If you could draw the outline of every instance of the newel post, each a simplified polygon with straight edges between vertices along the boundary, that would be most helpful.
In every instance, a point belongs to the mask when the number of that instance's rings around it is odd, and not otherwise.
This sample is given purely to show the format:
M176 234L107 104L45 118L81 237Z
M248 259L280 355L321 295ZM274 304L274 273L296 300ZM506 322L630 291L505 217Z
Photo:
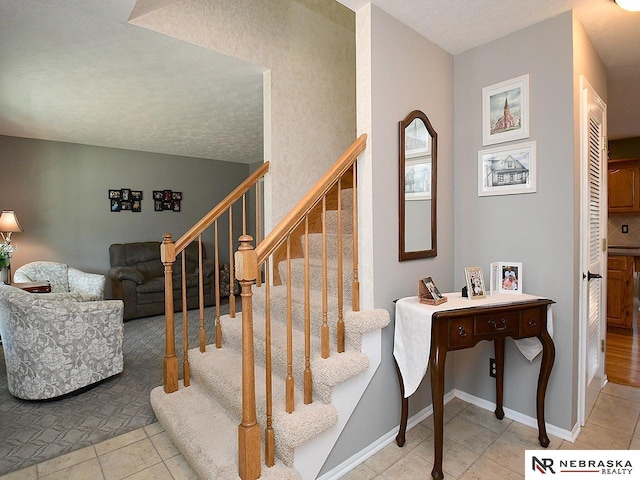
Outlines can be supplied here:
M165 284L165 326L166 330L165 337L166 341L164 363L164 392L171 393L178 390L178 360L176 356L175 343L173 292L173 264L175 261L175 245L170 234L165 234L160 248L161 260L164 266Z
M254 480L261 477L260 427L257 422L256 409L254 355L253 332L252 297L251 287L258 275L257 255L252 245L253 238L248 235L242 235L239 239L240 245L235 255L235 275L241 286L242 314L242 421L238 428L238 472L241 479L246 480Z

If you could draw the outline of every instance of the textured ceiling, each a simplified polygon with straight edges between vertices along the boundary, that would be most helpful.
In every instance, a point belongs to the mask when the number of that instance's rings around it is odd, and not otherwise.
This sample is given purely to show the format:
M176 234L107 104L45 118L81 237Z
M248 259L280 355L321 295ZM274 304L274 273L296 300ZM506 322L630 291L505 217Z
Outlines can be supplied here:
M638 90L640 83L640 12L632 13L623 11L611 0L372 0L371 3L380 8L450 53L455 55L572 9L584 27L607 69L608 85L608 135L610 139L640 137L640 96ZM337 0L356 11L370 1L364 0Z
M136 0L0 0L0 134L248 163L263 160L263 131L262 68L128 24L127 20ZM609 139L640 136L640 95L636 92L640 81L640 13L626 13L609 0L372 0L376 5L454 55L574 8L607 68ZM368 2L362 0L340 0L348 7L356 10Z
M136 0L0 0L0 134L196 157L243 163L263 161L263 69L127 23Z

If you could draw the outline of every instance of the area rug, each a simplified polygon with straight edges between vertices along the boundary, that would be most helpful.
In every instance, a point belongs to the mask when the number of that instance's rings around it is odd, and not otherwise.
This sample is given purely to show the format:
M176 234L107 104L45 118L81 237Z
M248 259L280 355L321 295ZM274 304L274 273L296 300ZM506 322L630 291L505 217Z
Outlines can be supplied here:
M0 344L0 440L0 476L117 436L154 423L156 419L149 401L151 390L163 382L163 361L165 345L165 328L164 315L130 320L124 324L124 371L120 374L110 378L85 391L52 401L26 401L15 398L8 392L4 353ZM189 348L196 347L199 330L199 310L189 311ZM208 344L213 343L215 307L207 307L205 311L205 326ZM182 313L176 313L176 349L180 363L182 358ZM221 314L228 313L228 303L220 306Z

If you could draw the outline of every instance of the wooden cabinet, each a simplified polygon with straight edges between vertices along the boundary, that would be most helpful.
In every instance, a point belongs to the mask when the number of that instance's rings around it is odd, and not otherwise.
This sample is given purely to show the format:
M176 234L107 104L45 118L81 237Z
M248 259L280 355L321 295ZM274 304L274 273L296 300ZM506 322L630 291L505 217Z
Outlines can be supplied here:
M640 159L633 159L629 160L618 160L610 161L608 165L608 205L609 213L640 213Z
M607 283L607 325L611 327L615 327L627 329L632 329L633 310L633 285L634 257L626 256L609 255L608 260Z

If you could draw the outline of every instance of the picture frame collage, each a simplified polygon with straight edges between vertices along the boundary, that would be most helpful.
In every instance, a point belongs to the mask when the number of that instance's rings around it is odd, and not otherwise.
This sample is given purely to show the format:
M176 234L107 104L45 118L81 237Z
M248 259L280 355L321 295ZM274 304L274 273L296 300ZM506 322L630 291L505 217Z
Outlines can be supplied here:
M121 188L119 189L108 189L108 196L110 203L110 211L114 212L129 211L138 213L142 211L143 190L134 190L130 188ZM167 211L180 212L183 196L182 192L165 189L163 190L153 190L154 211Z
M110 201L110 212L130 211L138 213L142 211L143 192L140 190L133 190L129 188L123 188L119 189L108 189L108 197Z

